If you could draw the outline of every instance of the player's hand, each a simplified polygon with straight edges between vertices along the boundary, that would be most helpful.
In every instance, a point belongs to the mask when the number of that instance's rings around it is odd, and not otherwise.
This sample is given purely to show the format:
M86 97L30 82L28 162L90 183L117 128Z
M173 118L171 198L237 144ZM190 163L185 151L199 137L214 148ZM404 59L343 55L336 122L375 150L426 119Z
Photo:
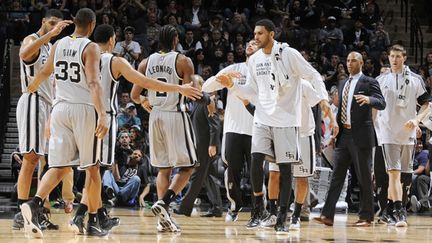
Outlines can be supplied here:
M203 96L202 92L198 89L192 86L192 83L188 83L188 84L181 85L179 89L179 93L180 93L185 96L189 98L194 101L201 98Z
M216 146L209 146L208 149L208 153L210 158L214 157L216 154Z
M32 83L28 85L27 90L28 92L32 93L36 92L39 86L39 84L35 82L32 82Z
M96 129L95 131L95 135L100 139L101 139L105 136L108 131L107 118L108 117L104 114L105 115L99 116Z
M63 30L65 28L69 25L73 23L73 21L69 20L65 20L58 22L54 28L49 32L49 34L51 38L56 36L60 34Z
M335 119L331 119L329 125L329 127L331 130L332 137L336 138L339 132L339 127Z
M146 97L141 103L141 107L149 113L152 111L152 106L150 104L148 99Z
M141 207L145 207L145 205L144 196L141 196L140 194L139 199L139 206Z
M357 103L361 106L370 104L370 100L369 96L361 95L354 95L354 97Z
M241 77L241 73L239 72L228 72L216 76L216 81L217 81L222 85L228 88L230 88L232 87L234 83L232 79Z
M213 98L212 98L209 105L207 105L208 113L208 117L210 117L214 115L215 115L216 111L217 111L215 102Z
M404 124L405 128L410 129L417 129L419 124L419 121L415 120L417 119L414 119L410 120Z

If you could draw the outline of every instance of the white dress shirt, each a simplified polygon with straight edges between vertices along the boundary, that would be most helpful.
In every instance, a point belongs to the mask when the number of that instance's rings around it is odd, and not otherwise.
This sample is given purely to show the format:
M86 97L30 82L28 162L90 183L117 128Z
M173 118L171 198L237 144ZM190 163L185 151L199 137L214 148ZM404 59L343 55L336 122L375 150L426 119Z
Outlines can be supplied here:
M352 76L349 77L352 78L350 87L348 95L347 104L347 110L346 108L347 115L347 119L345 124L350 125L351 125L351 108L352 102L355 102L354 97L353 98L355 88L360 77L363 75L362 72L360 72ZM342 91L342 95L344 92L345 88L348 83L349 82L346 82ZM343 100L343 97L342 98Z

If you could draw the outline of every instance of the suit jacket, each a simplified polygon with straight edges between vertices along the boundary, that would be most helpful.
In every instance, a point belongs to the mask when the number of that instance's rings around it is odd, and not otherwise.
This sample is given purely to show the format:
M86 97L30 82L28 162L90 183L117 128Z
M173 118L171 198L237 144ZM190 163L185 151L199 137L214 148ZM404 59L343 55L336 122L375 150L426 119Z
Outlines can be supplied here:
M218 146L219 144L221 128L221 123L217 114L210 117L208 115L208 111L207 106L210 102L210 98L209 95L204 93L201 103L195 102L190 113L191 120L193 125L196 139L197 151L202 152L208 153L208 146Z
M385 100L383 96L378 83L375 79L362 74L359 79L354 90L354 95L360 94L362 95L369 96L370 100L370 104L361 106L358 104L353 96L351 107L350 113L351 117L351 126L352 134L355 144L360 147L375 147L377 142L372 117L372 108L379 110L383 110L386 106ZM338 146L338 139L342 133L343 127L341 121L341 108L337 115L337 122L340 128L340 131L337 137L336 146ZM343 89L347 80L344 80L339 86L339 99L341 105L342 103Z

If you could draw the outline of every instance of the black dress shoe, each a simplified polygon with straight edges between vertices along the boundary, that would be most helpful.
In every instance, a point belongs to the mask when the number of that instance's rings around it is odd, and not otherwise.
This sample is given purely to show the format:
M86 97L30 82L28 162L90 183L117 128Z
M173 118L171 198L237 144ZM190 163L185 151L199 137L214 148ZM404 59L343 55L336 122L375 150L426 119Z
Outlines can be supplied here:
M207 212L199 216L202 217L222 217L222 212L221 210L217 208L218 209L211 209Z
M183 212L179 209L174 209L173 211L175 214L182 215L189 217L191 217L191 213L187 213Z

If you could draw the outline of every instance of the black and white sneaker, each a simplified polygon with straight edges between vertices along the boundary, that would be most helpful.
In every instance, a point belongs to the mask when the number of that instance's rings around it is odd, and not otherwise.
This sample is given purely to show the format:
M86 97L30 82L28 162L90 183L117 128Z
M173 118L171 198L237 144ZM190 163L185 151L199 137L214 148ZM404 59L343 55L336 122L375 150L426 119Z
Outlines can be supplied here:
M277 218L276 225L274 227L276 234L288 234L289 232L288 226L287 228L285 224L286 218L286 213L278 213Z
M76 214L70 222L69 221L69 226L75 233L76 234L81 235L85 234L86 227L85 226L84 220L85 216L77 215Z
M236 222L238 218L238 212L233 212L235 211L228 210L228 211L225 217L225 222Z
M99 217L99 221L102 228L108 231L109 231L114 227L118 226L120 223L120 218L118 217L110 217L110 216L107 211L106 208L101 208L102 211L103 209L103 216Z
M249 229L253 229L259 227L261 223L262 218L262 209L260 208L254 208L251 214L251 218L250 219L246 225L246 228Z
M291 230L300 230L301 224L300 226L300 221L299 217L293 216L291 218L291 222L289 228Z
M180 232L181 230L175 222L171 217L168 211L168 207L163 200L158 200L152 207L151 209L154 215L159 217L160 221L162 222L166 222L166 223L169 227L171 232Z
M13 221L12 229L15 230L19 230L23 228L24 228L24 219L21 212L19 212L15 214Z
M386 224L388 226L394 226L395 224L396 223L392 212L388 212L391 210L384 209L382 213L378 218L378 223L381 224Z
M100 236L105 236L109 233L107 230L103 229L99 223L99 220L96 218L97 219L96 222L89 220L87 224L86 233L89 236L97 236L102 237Z
M40 211L39 206L34 203L32 200L21 205L21 209L22 215L24 219L24 228L26 233L36 238L42 238L43 236L42 230L40 225L39 222L39 217Z
M42 208L42 209L39 215L39 222L42 230L59 230L59 225L57 225L51 222L50 219L51 213L50 215L50 210L46 208Z
M406 227L408 226L406 218L406 216L403 211L404 210L396 210L394 211L395 225L397 227Z

